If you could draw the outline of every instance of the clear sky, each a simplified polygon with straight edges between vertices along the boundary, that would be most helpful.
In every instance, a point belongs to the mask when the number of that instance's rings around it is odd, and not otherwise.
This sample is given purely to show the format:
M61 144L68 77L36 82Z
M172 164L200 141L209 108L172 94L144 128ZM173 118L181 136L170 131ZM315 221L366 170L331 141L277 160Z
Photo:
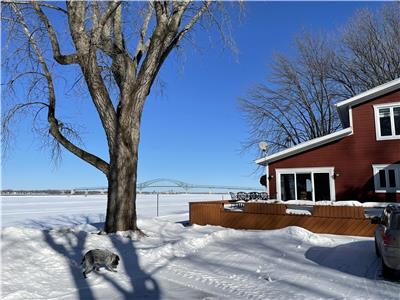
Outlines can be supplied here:
M197 51L187 48L183 58L177 59L175 55L169 57L159 76L164 86L160 94L160 88L154 88L146 104L142 121L142 126L138 174L139 182L157 178L170 178L196 184L253 186L258 188L261 169L257 173L253 160L258 158L256 152L241 153L242 145L248 135L248 127L238 104L238 97L246 95L247 90L257 83L264 81L268 75L273 53L278 52L290 55L292 51L293 37L304 28L313 31L336 31L347 22L358 8L369 7L377 10L382 3L376 2L246 2L246 16L241 22L235 21L233 27L233 35L239 50L239 56L235 57L228 49L223 50L218 42L210 45L208 35L197 30L196 37L201 50ZM28 123L22 119L15 133L16 138L12 150L2 162L2 188L26 189L106 186L106 179L102 173L64 150L62 162L57 167L52 163L49 149L42 148L37 136L33 135ZM70 121L80 119L79 123L83 126L83 136L86 148L107 160L107 150L103 132L91 103L89 99L74 99L62 105ZM218 40L217 36L211 35L212 40Z

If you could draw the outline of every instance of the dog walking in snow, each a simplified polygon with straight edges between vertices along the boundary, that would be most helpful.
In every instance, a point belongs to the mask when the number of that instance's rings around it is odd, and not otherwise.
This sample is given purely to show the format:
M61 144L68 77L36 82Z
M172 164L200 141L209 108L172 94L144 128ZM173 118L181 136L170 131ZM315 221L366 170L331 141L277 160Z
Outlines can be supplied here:
M94 249L87 252L84 256L81 263L82 268L84 277L87 278L86 274L88 274L94 270L99 272L100 267L104 267L108 270L113 272L117 272L115 269L117 268L120 259L119 256L107 250L98 249Z

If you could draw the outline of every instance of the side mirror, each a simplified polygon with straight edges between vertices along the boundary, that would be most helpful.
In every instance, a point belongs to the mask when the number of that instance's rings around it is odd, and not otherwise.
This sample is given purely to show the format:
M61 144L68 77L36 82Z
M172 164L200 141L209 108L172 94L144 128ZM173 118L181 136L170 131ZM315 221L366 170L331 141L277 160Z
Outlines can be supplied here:
M381 218L378 216L374 216L371 220L371 224L381 224Z

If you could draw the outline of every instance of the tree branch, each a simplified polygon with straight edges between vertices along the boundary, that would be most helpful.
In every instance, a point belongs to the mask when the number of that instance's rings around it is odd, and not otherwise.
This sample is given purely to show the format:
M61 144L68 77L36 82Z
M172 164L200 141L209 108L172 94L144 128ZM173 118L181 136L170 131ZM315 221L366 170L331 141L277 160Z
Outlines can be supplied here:
M101 74L101 70L97 62L97 50L99 45L95 42L97 37L92 36L102 32L95 29L93 29L91 39L87 38L87 34L85 30L85 3L80 1L72 1L67 3L69 14L69 24L74 43L80 56L79 63L90 93L93 102L96 108L106 134L108 144L110 151L116 146L114 142L117 122L116 113L109 94ZM102 20L107 19L103 17Z
M148 4L148 10L145 18L143 24L142 28L141 28L139 41L136 48L134 56L134 62L137 69L137 65L138 66L143 55L147 50L148 47L150 43L150 41L146 42L147 43L144 42L146 37L149 23L153 14L153 5L150 1Z
M23 27L24 32L33 48L43 69L47 81L48 93L48 102L46 105L48 108L48 122L50 126L49 133L61 144L69 151L88 163L92 165L101 171L107 176L109 172L109 164L98 157L76 146L63 135L60 130L63 125L59 123L55 116L56 102L55 91L51 73L44 58L42 53L39 48L37 43L30 31L28 26L21 12L15 3L11 3L11 6Z
M201 17L209 8L212 2L212 1L209 0L205 2L203 6L197 13L197 14L192 17L192 18L182 30L178 33L176 44L181 40L184 36L198 21Z
M117 9L120 5L121 5L122 1L115 1L110 3L106 11L103 15L101 19L100 20L99 25L101 31L102 29L111 16Z
M36 4L40 5L38 6L44 7L55 10L59 11L65 14L68 14L67 10L66 10L61 7L48 3L41 2ZM32 4L32 1L20 1L8 0L3 2L8 2L8 3L12 2L16 4Z
M50 38L51 43L53 52L53 56L56 61L61 64L65 65L70 64L74 64L78 63L78 57L76 53L68 55L62 55L61 53L59 44L56 33L52 25L38 3L36 1L32 1L32 4L36 12L41 20L45 25Z

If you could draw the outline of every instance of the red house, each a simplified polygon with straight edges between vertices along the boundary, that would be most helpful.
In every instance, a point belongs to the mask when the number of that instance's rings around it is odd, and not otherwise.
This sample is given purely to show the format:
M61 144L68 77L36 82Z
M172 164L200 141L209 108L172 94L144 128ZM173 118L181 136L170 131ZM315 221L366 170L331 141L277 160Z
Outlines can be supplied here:
M266 175L268 179L268 187L270 195L275 195L278 200L310 200L314 201L327 200L357 200L361 202L370 201L393 201L400 202L400 78L399 78L341 102L336 105L344 129L328 135L310 140L266 157L256 160L256 163L266 167Z

